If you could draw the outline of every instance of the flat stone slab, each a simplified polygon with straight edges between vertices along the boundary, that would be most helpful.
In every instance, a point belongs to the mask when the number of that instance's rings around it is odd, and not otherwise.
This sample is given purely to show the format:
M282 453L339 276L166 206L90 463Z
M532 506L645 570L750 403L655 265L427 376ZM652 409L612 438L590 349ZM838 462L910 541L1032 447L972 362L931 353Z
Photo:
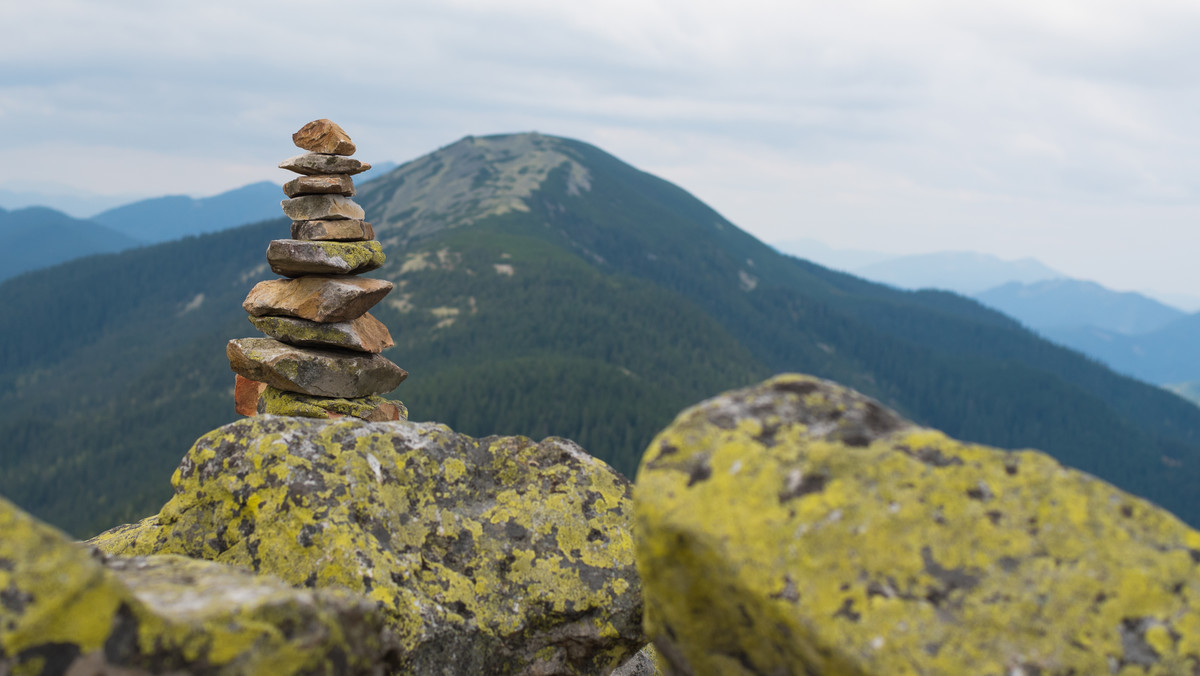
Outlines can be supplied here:
M379 241L352 242L314 241L287 239L270 241L267 251L267 260L272 270L277 274L288 277L296 277L315 274L356 274L376 269L383 265L386 259Z
M370 353L379 353L395 344L386 326L369 313L365 313L352 321L331 323L322 323L294 317L275 316L249 317L250 321L265 334L287 344L308 347L336 347Z
M307 195L281 201L281 206L286 216L296 221L313 220L329 220L352 219L361 220L366 216L362 207L349 198L338 195Z
M323 175L301 176L288 182L283 185L283 192L289 197L317 194L339 194L345 196L351 196L355 195L353 180L349 175L343 174L339 175Z
M391 291L393 285L385 280L355 277L319 276L307 276L294 279L267 280L258 283L249 293L242 306L250 314L256 316L291 316L324 323L350 321L363 315Z
M358 398L338 398L318 397L285 391L271 386L266 386L257 401L257 413L264 415L278 415L326 419L335 419L345 417L351 417L371 422L387 422L407 419L408 413L406 406L400 401L386 399L380 396L374 396Z
M326 153L344 156L353 155L356 150L355 144L351 140L349 136L340 126L328 119L319 119L308 123L292 135L293 142L296 146L309 151L320 153Z
M371 165L356 159L332 154L312 153L306 153L283 160L278 166L280 168L306 175L341 174L354 175L370 169Z
M345 219L341 220L322 220L294 221L291 226L291 239L317 241L367 241L375 238L374 230L371 224L362 220Z
M227 356L234 372L248 379L265 383L282 390L321 397L344 398L364 397L390 392L407 377L408 373L381 355L330 349L298 348L270 338L245 338L231 340L227 345Z

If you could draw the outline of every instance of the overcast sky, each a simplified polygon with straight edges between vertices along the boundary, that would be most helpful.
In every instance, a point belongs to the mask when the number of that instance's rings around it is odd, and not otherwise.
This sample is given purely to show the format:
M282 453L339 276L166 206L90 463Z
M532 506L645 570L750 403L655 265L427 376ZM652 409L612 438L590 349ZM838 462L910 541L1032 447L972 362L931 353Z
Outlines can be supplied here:
M1114 288L1200 294L1200 4L1194 0L989 0L811 1L610 0L589 3L554 0L365 0L313 1L42 0L0 3L0 130L0 190L95 194L130 199L167 194L210 195L258 180L285 180L277 161L296 153L289 134L310 119L328 116L352 134L364 160L405 162L468 135L535 130L591 142L636 166L676 182L764 241L813 238L835 247L905 253L971 249L1010 258L1032 256L1069 275L1100 281Z

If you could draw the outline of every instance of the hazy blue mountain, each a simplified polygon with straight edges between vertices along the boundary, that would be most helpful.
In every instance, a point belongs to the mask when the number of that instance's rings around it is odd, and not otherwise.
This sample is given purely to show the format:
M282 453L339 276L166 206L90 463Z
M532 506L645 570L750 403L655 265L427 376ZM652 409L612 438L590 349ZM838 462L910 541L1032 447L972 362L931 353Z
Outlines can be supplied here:
M1091 327L1062 328L1042 331L1045 335L1054 341L1077 350L1107 365L1116 371L1127 374L1145 381L1161 385L1191 381L1200 379L1200 313L1184 316L1157 330L1138 335L1128 335Z
M398 163L390 161L384 161L372 164L372 168L355 176L354 178L356 186L360 187L364 184L389 172L399 166Z
M1160 302L1188 313L1192 313L1200 311L1200 295L1172 292L1161 292L1149 290L1144 290L1144 294Z
M15 210L33 206L44 206L63 213L75 218L86 219L103 210L112 208L131 201L128 196L97 195L76 189L69 186L49 184L38 184L37 189L23 189L10 187L0 188L0 208Z
M250 223L278 217L280 213L280 202L285 198L280 185L264 180L205 198L194 198L180 195L152 198L110 209L94 216L93 220L146 242L164 242L188 236L218 231ZM396 162L384 161L376 164L369 170L355 177L356 185L360 187L366 182L383 175L397 166Z
M0 249L0 280L28 271L53 265L82 256L119 251L140 245L136 239L92 221L76 219L58 211L43 207L29 207L12 211L0 210L0 239L5 243Z
M186 236L213 232L244 224L279 217L280 203L284 196L279 185L264 180L210 197L199 199L181 195L147 199L111 209L93 216L92 220L145 242L154 243L179 239Z
M397 344L386 355L411 374L392 396L404 400L415 420L440 420L465 433L569 436L624 473L631 473L650 438L687 404L782 371L808 372L853 386L917 421L959 438L1011 448L1037 447L1200 523L1200 408L1158 388L1121 376L1073 351L1051 344L990 307L945 291L901 291L781 254L740 229L686 191L584 143L536 133L462 139L362 185L358 196L388 255L387 264L370 275L391 280L396 290L371 312L390 327ZM269 240L288 236L288 221L280 219L75 262L0 284L0 494L81 536L156 511L170 494L168 478L195 437L235 417L225 343L255 333L240 304L255 282L271 277L263 253Z
M825 267L846 272L872 264L895 258L894 254L854 249L839 249L810 238L798 238L771 243L775 248L781 252L814 262Z
M1065 278L1029 283L1012 282L973 295L977 300L1006 314L1037 330L1078 329L1090 327L1104 331L1130 335L1151 332L1185 316L1184 312L1137 293L1112 291L1094 282Z
M940 252L899 257L855 268L853 273L871 280L906 289L934 288L952 291L965 295L972 295L1011 282L1031 283L1064 276L1031 257L1008 262L993 255L974 252Z

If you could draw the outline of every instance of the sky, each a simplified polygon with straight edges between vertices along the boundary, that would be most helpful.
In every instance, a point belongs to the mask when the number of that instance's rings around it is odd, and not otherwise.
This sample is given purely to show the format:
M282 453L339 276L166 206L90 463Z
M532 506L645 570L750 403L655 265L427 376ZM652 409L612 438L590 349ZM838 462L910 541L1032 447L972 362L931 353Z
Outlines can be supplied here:
M277 162L296 153L289 135L312 118L332 118L351 134L366 161L409 161L465 136L534 130L583 140L683 187L765 242L814 239L834 247L904 254L954 250L986 252L1008 259L1033 257L1062 272L1119 289L1200 295L1200 20L1200 4L1192 0L838 0L611 0L589 3L554 0L366 0L312 1L41 0L0 3L0 130L0 207L16 193L36 193L81 217L106 206L164 194L211 195L259 180L285 181Z

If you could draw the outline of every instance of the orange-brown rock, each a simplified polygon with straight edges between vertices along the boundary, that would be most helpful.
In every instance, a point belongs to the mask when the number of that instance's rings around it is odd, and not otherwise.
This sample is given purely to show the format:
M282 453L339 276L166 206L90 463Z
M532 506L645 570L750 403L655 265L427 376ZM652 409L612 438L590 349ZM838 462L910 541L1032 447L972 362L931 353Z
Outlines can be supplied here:
M395 344L386 326L368 312L361 316L349 322L321 323L294 317L275 316L249 317L250 321L263 333L282 342L296 346L336 347L370 353L379 353Z
M286 216L296 221L311 220L332 220L349 219L360 220L364 218L365 213L361 206L350 199L339 195L330 195L309 195L282 200L281 205Z
M343 174L354 175L370 169L371 165L353 158L330 154L312 153L307 153L286 159L277 166L303 175Z
M314 275L292 279L279 279L260 282L251 290L243 304L243 308L250 314L256 316L292 316L323 323L350 321L363 315L392 290L393 286L389 281L368 278Z
M248 379L239 374L235 374L235 412L246 417L256 415L259 399L264 391L268 386L264 383Z
M374 239L375 235L372 225L362 220L320 220L294 221L291 226L291 239L315 241L366 241Z
M390 392L407 377L408 373L381 355L330 349L297 348L270 338L245 338L228 341L227 354L231 370L249 379L266 383L277 389L320 397L353 399Z
M339 194L345 196L351 196L356 195L352 177L344 174L338 175L319 175L301 176L284 184L283 191L288 197L293 197L316 194Z
M300 148L314 152L346 156L353 155L356 150L355 146L348 135L340 126L328 119L319 119L308 123L292 136L294 144Z

